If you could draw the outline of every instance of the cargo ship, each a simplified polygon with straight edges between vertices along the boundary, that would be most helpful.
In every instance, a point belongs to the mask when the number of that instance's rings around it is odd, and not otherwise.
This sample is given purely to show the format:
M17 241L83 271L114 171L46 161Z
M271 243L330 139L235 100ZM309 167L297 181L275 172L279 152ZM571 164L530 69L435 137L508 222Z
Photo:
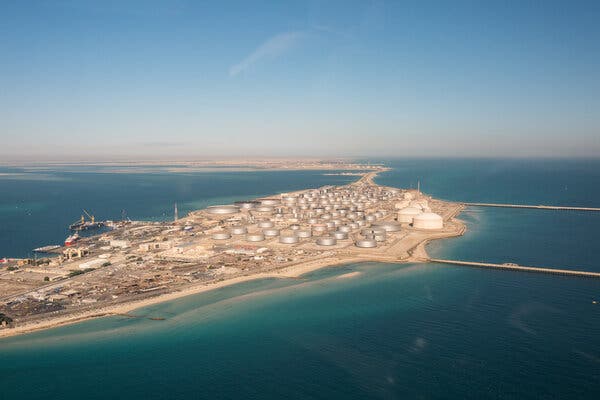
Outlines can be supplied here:
M100 221L95 221L95 216L91 215L85 210L82 211L91 219L87 222L82 214L81 219L69 225L69 230L79 231L91 229L97 229L104 226L104 222Z
M71 235L65 239L64 245L66 246L70 246L76 243L80 238L80 236L76 233L72 235Z

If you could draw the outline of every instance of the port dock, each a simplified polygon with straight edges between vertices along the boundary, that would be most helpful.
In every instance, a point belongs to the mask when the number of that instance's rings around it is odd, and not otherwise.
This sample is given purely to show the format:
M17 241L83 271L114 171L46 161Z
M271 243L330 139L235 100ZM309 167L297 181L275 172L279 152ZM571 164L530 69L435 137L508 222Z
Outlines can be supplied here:
M455 265L472 267L496 269L500 270L517 271L537 273L542 273L555 275L572 276L590 278L600 278L600 272L596 272L565 269L560 269L541 267L522 266L520 265L510 263L502 264L453 260L429 258L429 262Z

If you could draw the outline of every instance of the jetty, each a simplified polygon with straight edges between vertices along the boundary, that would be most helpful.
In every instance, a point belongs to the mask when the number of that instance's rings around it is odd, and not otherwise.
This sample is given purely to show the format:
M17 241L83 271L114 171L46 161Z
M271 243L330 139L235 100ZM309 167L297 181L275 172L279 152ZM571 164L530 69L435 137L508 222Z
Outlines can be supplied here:
M507 208L515 208L530 209L553 210L580 211L600 212L600 208L592 207L584 207L562 206L538 205L509 204L486 203L470 202L462 202L466 206L488 207Z
M583 271L579 270L563 269L540 267L523 266L511 263L500 264L480 262L476 262L457 260L453 260L430 258L428 262L465 266L471 267L488 268L502 270L541 273L556 275L573 276L591 278L600 278L600 272Z

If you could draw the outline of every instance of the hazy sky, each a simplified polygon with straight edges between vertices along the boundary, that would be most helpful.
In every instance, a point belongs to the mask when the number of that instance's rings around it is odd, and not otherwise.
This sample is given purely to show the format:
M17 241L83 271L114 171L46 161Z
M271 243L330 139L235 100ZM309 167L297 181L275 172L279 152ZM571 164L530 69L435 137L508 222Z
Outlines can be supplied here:
M57 1L6 1L0 2L0 158L170 158L266 156L600 156L600 1L466 1L269 1Z

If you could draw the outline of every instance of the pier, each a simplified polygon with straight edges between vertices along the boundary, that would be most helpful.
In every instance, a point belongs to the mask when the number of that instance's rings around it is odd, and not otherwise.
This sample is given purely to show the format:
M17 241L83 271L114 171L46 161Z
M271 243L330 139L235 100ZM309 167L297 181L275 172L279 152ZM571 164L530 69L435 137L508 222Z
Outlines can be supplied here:
M535 209L550 210L582 211L600 212L600 208L590 207L583 207L561 206L537 205L506 204L487 203L467 202L463 202L464 205L469 206L486 207L509 208Z
M600 272L583 271L579 270L560 269L540 267L522 266L510 263L501 264L455 260L451 260L430 258L428 261L435 263L449 264L472 267L497 269L502 270L516 271L540 273L569 276L592 278L600 278Z

